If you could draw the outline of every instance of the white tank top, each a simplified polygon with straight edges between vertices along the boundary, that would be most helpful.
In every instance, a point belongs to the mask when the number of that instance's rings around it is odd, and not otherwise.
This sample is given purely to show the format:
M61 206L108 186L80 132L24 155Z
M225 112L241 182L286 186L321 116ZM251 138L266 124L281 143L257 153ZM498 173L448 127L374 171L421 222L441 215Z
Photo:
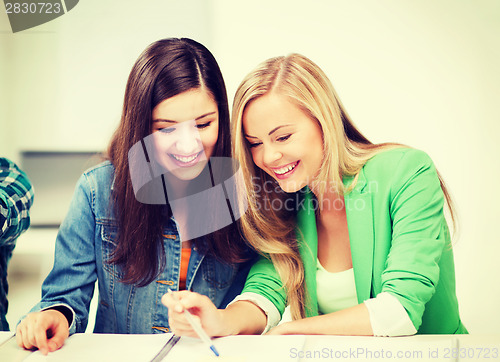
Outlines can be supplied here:
M317 283L317 292L318 306L320 314L325 314L334 312L354 306L358 304L353 268L344 271L332 273L326 270L320 263L318 258L317 265L317 273L316 277Z

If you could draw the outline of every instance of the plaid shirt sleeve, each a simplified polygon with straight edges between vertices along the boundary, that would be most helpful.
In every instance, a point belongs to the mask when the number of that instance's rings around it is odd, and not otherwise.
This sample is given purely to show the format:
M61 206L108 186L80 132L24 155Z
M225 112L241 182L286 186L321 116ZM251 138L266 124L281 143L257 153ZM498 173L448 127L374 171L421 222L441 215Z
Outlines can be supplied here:
M34 191L32 186L25 173L18 168L14 163L5 158L0 158L0 246L13 244L18 236L28 228L30 224L29 211L33 201L34 195Z

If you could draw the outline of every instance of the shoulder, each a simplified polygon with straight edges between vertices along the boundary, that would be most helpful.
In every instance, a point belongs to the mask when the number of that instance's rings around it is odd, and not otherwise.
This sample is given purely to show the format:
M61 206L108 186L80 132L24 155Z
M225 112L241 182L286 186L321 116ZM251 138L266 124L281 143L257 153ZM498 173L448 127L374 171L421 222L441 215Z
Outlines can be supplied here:
M25 173L13 162L6 158L0 157L0 181L8 179L9 182L21 181L25 179L27 180Z
M34 194L33 187L30 181L25 173L13 162L6 158L0 157L0 191L6 193L10 195L17 195L20 197L25 197L26 201L30 200L30 204Z
M84 174L90 176L90 175L97 176L113 175L114 173L114 167L112 164L109 160L106 160L84 171Z
M86 170L80 178L77 185L77 189L79 192L83 192L94 211L96 218L111 218L109 208L114 180L114 167L110 161L105 161L97 165Z
M97 165L90 168L83 172L77 183L77 188L83 189L85 193L89 193L94 195L98 193L103 194L101 193L109 194L112 188L114 180L114 167L111 162L106 160Z
M400 147L382 151L378 153L374 156L366 163L365 167L370 167L377 166L375 167L385 166L389 167L400 166L404 166L414 164L428 164L432 163L430 156L426 152L414 148L406 147Z
M107 160L100 163L99 164L88 169L83 173L82 178L86 178L91 182L97 185L101 185L105 184L111 186L114 178L114 174L115 168L109 160Z
M368 161L362 169L362 174L369 186L369 190L374 190L391 198L395 197L405 191L422 196L429 194L435 195L442 195L441 184L438 173L431 158L423 151L410 148L398 148L380 152Z
M412 174L424 169L436 170L433 161L427 153L421 150L407 147L399 147L379 152L368 161L363 168L364 171L367 176L376 176L392 178L395 174Z

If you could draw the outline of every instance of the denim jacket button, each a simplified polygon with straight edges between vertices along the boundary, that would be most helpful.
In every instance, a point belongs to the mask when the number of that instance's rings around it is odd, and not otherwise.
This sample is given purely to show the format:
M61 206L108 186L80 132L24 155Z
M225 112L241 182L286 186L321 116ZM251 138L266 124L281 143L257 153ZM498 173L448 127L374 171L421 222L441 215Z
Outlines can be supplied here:
M172 286L174 285L174 281L158 280L157 283L167 285Z

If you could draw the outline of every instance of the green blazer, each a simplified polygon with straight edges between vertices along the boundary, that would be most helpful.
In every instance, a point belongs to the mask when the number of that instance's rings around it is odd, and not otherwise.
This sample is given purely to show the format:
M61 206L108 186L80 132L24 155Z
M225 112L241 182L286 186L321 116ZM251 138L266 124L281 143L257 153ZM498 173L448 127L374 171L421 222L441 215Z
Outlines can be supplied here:
M468 333L460 320L455 288L454 263L449 231L443 213L444 197L433 161L424 152L409 148L398 148L378 154L368 161L359 173L354 189L344 196L357 296L360 303L382 292L389 292L399 300L406 310L418 333L439 334ZM305 283L307 293L306 316L318 315L316 287L317 252L317 235L314 198L306 187L297 216L297 238L305 272ZM286 295L280 279L270 260L264 256L250 270L243 292L253 292L263 295L271 301L282 314L286 304ZM350 185L354 177L344 177L344 185Z

